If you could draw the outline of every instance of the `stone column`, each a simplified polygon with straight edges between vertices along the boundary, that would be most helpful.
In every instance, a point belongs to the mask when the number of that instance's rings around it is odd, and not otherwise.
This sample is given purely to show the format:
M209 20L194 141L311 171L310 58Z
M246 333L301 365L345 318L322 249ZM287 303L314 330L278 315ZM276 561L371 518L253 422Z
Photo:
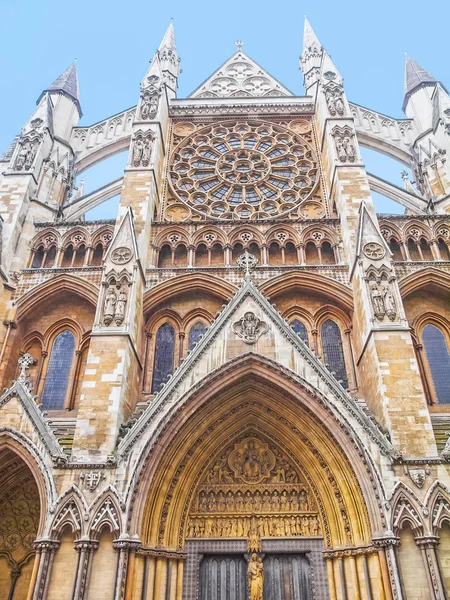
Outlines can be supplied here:
M439 542L439 538L434 536L424 536L415 539L416 544L421 550L431 596L435 600L447 600L444 584L441 578L441 576L438 557L436 551L436 547Z
M116 577L113 600L129 600L131 597L133 583L134 563L135 554L141 546L141 542L137 540L118 539L113 541L113 546L119 553L118 559Z
M87 592L89 585L89 581L92 564L92 559L94 552L98 549L99 541L91 540L76 540L74 545L75 549L79 554L78 564L74 587L73 600L83 600L87 596Z
M60 545L60 541L50 540L37 540L34 545L36 552L40 554L39 568L36 579L32 600L45 600L51 574L51 569L55 553Z

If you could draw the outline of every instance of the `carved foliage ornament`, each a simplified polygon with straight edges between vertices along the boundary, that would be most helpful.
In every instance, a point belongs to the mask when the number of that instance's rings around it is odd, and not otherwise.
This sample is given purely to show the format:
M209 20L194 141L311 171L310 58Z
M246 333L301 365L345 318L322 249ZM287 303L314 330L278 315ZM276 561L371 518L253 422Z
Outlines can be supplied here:
M245 342L249 344L254 344L262 335L268 331L268 327L267 323L261 320L252 312L248 310L243 317L233 324L233 330L235 334Z

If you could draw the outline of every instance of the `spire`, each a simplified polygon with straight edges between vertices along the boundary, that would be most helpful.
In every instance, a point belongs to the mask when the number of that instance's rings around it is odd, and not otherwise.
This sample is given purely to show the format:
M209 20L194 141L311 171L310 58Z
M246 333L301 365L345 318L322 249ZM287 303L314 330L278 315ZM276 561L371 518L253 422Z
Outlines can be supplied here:
M308 49L315 48L320 51L321 45L317 37L308 20L305 15L304 22L303 48L302 54Z
M77 76L76 60L74 60L72 64L46 89L42 93L38 100L38 104L45 92L56 92L64 94L73 100L76 105L81 118L82 114L79 93L78 74Z
M162 51L164 47L165 48L171 48L171 49L176 51L176 45L173 21L171 21L167 29L159 47L159 51Z
M433 77L415 61L410 56L406 55L405 67L404 90L404 103L403 108L405 108L410 95L420 87L424 85L433 85L437 83L437 80Z

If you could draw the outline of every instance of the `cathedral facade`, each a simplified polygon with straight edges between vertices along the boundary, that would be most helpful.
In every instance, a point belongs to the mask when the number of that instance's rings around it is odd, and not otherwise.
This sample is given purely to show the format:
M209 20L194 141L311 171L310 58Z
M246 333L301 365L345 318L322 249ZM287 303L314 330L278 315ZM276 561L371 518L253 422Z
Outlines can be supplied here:
M0 160L1 269L0 276L0 546L0 598L20 600L449 600L450 576L450 97L445 87L408 56L405 69L404 119L394 119L348 101L341 75L306 21L300 65L307 94L299 98L245 54L239 41L236 52L186 99L176 97L180 63L171 24L136 93L138 105L90 126L78 126L82 113L75 63L39 96L35 111ZM124 175L89 194L75 187L75 178L102 159L129 150ZM360 156L360 145L384 153L413 170L401 188L367 172ZM120 204L115 221L88 221L85 212L120 193ZM370 191L380 192L404 206L404 215L376 215Z

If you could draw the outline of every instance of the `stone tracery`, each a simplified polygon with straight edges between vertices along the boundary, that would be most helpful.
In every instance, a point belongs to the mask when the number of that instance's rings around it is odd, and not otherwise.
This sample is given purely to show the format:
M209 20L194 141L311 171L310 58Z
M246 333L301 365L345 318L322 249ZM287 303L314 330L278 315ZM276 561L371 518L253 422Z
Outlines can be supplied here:
M318 162L311 145L305 137L279 125L257 122L247 123L232 121L201 128L183 140L175 149L170 170L170 181L177 198L191 208L192 212L209 218L224 219L275 218L282 215L298 216L298 207L312 196L318 185Z

